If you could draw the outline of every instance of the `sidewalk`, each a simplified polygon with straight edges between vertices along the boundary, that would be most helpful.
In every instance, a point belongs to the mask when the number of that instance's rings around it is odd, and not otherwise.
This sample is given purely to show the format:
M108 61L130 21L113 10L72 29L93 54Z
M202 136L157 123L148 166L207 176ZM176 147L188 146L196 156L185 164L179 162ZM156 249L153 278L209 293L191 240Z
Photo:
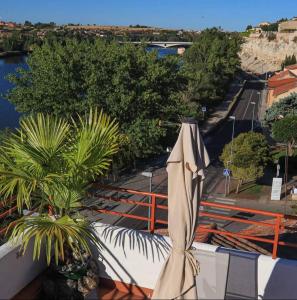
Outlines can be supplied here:
M237 83L232 83L226 96L224 101L219 105L215 108L215 112L212 113L203 125L201 129L202 134L205 136L211 133L223 120L227 118L233 107L234 102L238 101L235 99L236 95L239 95L245 83L243 82L239 82Z

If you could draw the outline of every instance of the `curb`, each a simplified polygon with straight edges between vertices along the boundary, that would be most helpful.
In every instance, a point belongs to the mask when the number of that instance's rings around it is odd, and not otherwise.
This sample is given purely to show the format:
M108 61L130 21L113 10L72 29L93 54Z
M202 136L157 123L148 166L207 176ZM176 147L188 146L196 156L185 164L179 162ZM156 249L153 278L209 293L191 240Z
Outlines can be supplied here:
M243 92L244 89L247 82L247 80L244 80L242 86L235 96L234 95L233 99L229 105L225 116L218 121L215 125L206 132L205 131L204 137L208 136L211 133L226 120L229 116L236 103L237 103L240 97Z

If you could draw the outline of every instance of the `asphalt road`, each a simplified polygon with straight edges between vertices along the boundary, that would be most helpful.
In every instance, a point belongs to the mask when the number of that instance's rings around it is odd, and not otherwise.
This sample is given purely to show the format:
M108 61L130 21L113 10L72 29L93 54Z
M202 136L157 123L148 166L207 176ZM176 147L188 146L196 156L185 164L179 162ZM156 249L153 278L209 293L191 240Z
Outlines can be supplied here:
M253 111L254 109L254 127L255 131L260 131L259 116L258 118L259 109L261 105L261 94L259 95L262 91L264 87L264 84L260 82L248 82L239 100L230 115L235 117L235 121L231 119L226 120L215 132L205 140L205 142L211 161L210 165L206 172L206 180L204 188L206 193L211 193L214 187L221 178L223 174L223 167L219 159L225 145L232 140L233 123L234 121L234 137L238 136L241 133L250 131L252 127Z
M235 116L234 133L234 137L241 133L251 131L253 115L254 113L254 126L255 130L259 130L259 121L258 114L261 103L261 98L259 94L263 89L265 85L261 82L253 81L247 83L243 92L239 100L230 115ZM222 180L223 167L219 160L219 158L225 144L230 142L232 138L233 121L232 119L228 119L215 131L204 140L212 162L206 171L206 180L204 186L205 192L210 193L219 181ZM104 222L128 228L139 229L145 229L147 226L147 222L121 217L109 216L105 215L103 221ZM162 164L166 162L166 157L163 157L156 165L154 169L158 172L158 176L154 180L154 192L167 193L167 184L166 171ZM129 213L140 216L148 216L148 209L140 206L130 206L129 209L130 209ZM148 190L148 182L148 178L140 178L142 190ZM223 210L217 211L213 209L206 209L209 211L215 213L220 213L226 215L232 215L233 211ZM235 201L227 201L212 199L211 201L233 205L235 204ZM159 219L166 219L166 213L160 210L156 212ZM219 225L222 227L228 226L227 222L222 221ZM137 200L148 201L148 199L141 199L129 196L133 199ZM210 220L201 218L201 223L206 223ZM162 203L160 200L158 203Z

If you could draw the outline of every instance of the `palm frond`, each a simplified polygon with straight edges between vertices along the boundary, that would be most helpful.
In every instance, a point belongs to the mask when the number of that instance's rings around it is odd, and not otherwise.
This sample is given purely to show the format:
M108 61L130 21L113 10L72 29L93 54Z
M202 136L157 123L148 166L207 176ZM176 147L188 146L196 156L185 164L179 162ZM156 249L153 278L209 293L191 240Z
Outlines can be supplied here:
M100 243L97 237L86 222L82 220L75 220L66 215L58 219L52 218L46 215L44 216L34 216L24 217L16 221L10 237L10 240L14 242L21 241L21 252L23 255L26 251L30 241L34 240L33 253L33 260L39 260L42 250L43 245L45 248L47 263L49 266L53 254L57 265L59 260L64 260L64 250L66 245L78 254L82 250L90 254L89 240L90 241L96 244Z
M96 110L91 110L88 116L84 118L78 116L79 122L73 121L74 133L74 142L72 147L65 157L66 157L71 169L70 174L83 178L87 181L93 178L97 175L103 174L104 171L107 170L110 165L112 156L118 151L118 124L113 120L101 111Z

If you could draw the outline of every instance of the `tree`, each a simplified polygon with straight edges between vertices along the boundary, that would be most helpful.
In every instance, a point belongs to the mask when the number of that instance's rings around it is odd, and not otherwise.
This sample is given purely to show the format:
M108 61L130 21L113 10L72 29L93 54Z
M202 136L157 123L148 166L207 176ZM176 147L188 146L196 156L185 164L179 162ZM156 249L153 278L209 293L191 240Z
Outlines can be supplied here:
M264 117L264 121L266 125L271 127L274 122L288 115L293 115L297 113L297 93L291 93L290 95L286 97L281 99L277 102L273 103L271 107L266 110Z
M252 25L249 25L246 27L246 31L248 31L254 28L253 27Z
M235 73L240 67L240 60L238 54L241 47L242 39L238 34L226 33L215 28L203 31L197 38L191 48L186 51L184 57L184 63L182 67L183 72L189 81L187 93L192 101L196 101L201 102L222 99L226 92L229 82L233 77Z
M83 114L91 107L97 106L103 108L111 117L116 118L120 125L121 133L125 135L129 141L123 149L129 153L130 161L139 158L143 158L158 153L171 142L169 138L176 129L159 127L159 120L178 122L180 116L190 114L196 116L198 111L194 109L183 100L179 93L185 89L187 81L180 72L180 59L173 56L159 59L156 51L147 52L144 45L138 46L128 44L120 45L114 42L108 43L99 39L95 41L79 41L75 39L65 39L61 42L52 39L39 47L35 47L33 52L28 59L29 70L19 70L19 74L8 77L15 86L8 92L7 97L15 106L18 111L29 114L38 112L51 113L60 116L70 117L78 113ZM128 158L123 163L127 164Z
M78 214L88 186L97 176L106 173L111 163L111 159L118 149L118 125L106 115L96 110L92 111L84 117L78 116L76 120L68 121L62 118L48 115L40 114L22 119L19 128L16 133L9 135L0 147L0 193L4 200L16 195L17 205L20 211L25 207L39 211L39 216L25 216L15 222L10 239L13 241L21 239L22 246L21 250L25 253L29 240L34 240L34 259L40 257L41 246L43 242L46 250L47 261L49 265L53 253L57 264L59 259L63 262L65 250L70 249L75 252L85 251L89 253L88 239L94 242L98 242L94 234L85 219ZM48 207L51 207L51 213L48 212Z
M292 156L294 151L294 145L296 144L297 138L297 116L291 115L292 116L287 116L284 118L273 123L272 128L272 135L273 137L276 141L286 143L288 148L288 152L289 156Z
M20 33L19 33L15 31L11 35L4 38L3 37L2 43L2 47L3 51L16 51L23 50L23 46L24 40Z
M270 42L276 40L276 34L275 34L271 32L269 32L267 36L268 41Z
M31 27L34 25L29 21L27 19L24 23L24 26Z
M247 133L243 133L237 136L233 141L233 146L231 142L224 147L223 152L220 158L226 168L230 169L234 178L238 180L238 183L236 191L238 194L240 186L247 181L255 180L263 176L265 167L270 159L269 154L269 147L264 135L258 133L252 132Z
M293 54L291 57L290 55L288 56L286 55L285 59L282 63L281 65L283 70L284 68L284 67L296 64L297 63L296 56Z

